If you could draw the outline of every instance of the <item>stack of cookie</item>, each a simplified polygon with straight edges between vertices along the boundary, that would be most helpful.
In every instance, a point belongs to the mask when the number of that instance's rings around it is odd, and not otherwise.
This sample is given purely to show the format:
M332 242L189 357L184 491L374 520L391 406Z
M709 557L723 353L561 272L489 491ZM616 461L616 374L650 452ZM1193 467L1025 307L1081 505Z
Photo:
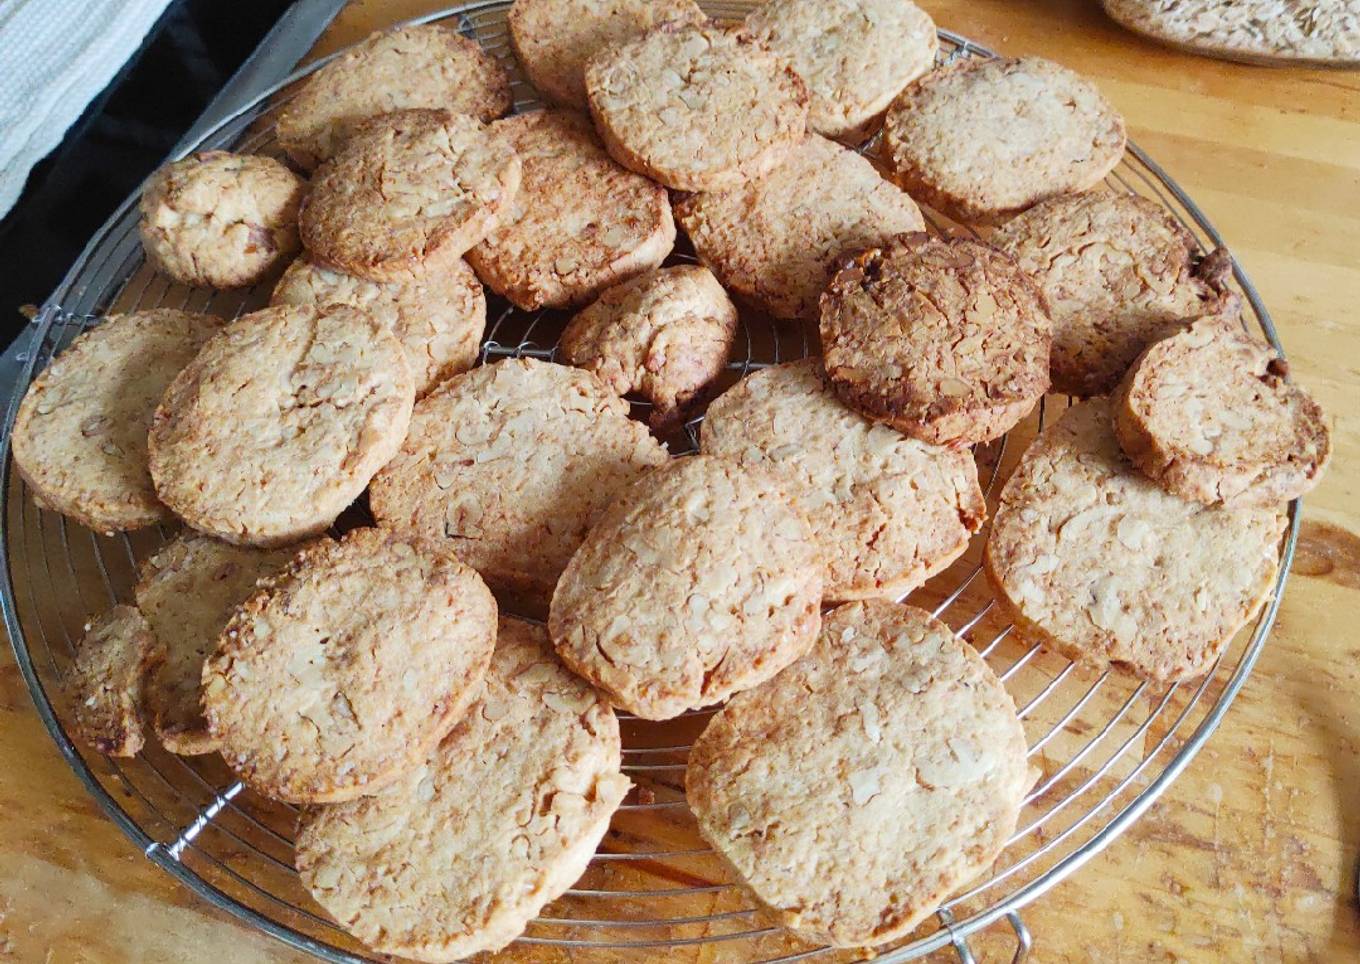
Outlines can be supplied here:
M169 164L145 188L142 233L149 262L177 281L219 288L276 280L271 306L231 321L164 309L112 317L73 343L31 385L14 425L14 460L40 504L104 532L179 520L187 528L143 564L134 599L91 624L74 670L75 726L101 753L135 755L149 732L174 754L216 753L261 794L305 805L296 858L305 885L342 925L379 951L442 961L506 945L581 873L626 793L616 708L657 721L726 701L692 751L686 781L698 827L759 901L804 938L857 948L900 939L1002 851L1033 779L1014 702L986 662L936 618L899 601L962 555L988 513L970 446L1005 435L1052 389L1086 399L1041 435L1007 485L985 551L986 569L1019 634L1079 660L1165 681L1203 673L1262 602L1276 571L1283 503L1315 484L1330 451L1326 421L1273 355L1241 334L1223 253L1199 258L1191 238L1150 201L1091 190L1123 155L1124 122L1089 82L1046 60L964 60L936 70L937 36L928 16L902 0L769 0L740 27L710 22L690 0L515 0L508 23L518 59L553 109L513 116L505 69L458 33L434 24L377 34L317 71L281 112L276 132L290 162L212 151ZM644 399L658 435L699 418L731 356L741 310L820 330L823 355L755 370L708 405L695 455L675 459L624 398ZM526 357L476 367L488 308L483 286L521 310L563 310L562 365ZM927 234L922 203L990 240ZM372 526L336 524L365 493ZM678 219L700 263L672 259ZM872 160L852 148L881 128L883 149Z

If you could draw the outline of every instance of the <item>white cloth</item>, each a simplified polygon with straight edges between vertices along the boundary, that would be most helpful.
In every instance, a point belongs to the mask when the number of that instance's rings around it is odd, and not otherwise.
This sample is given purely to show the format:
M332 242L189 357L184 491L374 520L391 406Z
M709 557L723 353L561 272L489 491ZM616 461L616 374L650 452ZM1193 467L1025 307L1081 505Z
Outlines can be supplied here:
M13 206L33 165L59 144L66 131L139 46L170 0L0 0L0 217Z

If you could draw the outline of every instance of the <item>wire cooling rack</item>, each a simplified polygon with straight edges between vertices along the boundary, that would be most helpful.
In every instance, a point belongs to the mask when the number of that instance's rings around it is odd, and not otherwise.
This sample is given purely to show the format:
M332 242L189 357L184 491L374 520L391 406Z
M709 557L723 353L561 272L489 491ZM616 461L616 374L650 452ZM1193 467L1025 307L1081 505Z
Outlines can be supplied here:
M174 286L145 267L136 230L135 198L129 198L95 236L35 321L0 443L5 473L0 498L0 603L19 666L44 723L67 761L110 817L155 862L213 904L282 940L330 962L373 960L309 898L292 869L295 808L262 798L236 780L218 757L180 758L152 745L131 761L105 759L75 744L68 734L69 704L59 695L85 620L130 595L137 564L175 533L162 527L106 538L37 508L8 460L8 439L20 395L51 356L105 313L168 305L233 317L267 302L268 285L242 292L215 292ZM944 904L928 924L877 959L904 962L951 945L964 963L974 960L968 938L1005 917L1015 934L1014 962L1025 960L1033 940L1017 912L1090 860L1147 809L1187 765L1218 724L1250 672L1273 622L1293 552L1299 520L1295 503L1272 601L1201 681L1167 686L1137 682L1115 672L1093 672L1017 640L998 614L978 566L985 528L961 559L908 598L942 618L988 660L1013 694L1028 736L1029 758L1041 775L1025 802L1018 828L991 871ZM744 960L844 960L848 954L805 944L766 922L699 836L683 798L686 751L713 711L701 709L664 724L623 718L625 771L636 784L582 879L538 918L510 951L571 953L572 959L698 955ZM1179 186L1132 144L1105 189L1138 193L1158 201L1192 233L1203 252L1223 243L1217 232ZM482 360L525 355L552 358L564 317L556 313L524 314L492 297ZM815 332L745 314L727 380L766 364L805 356L817 346ZM223 147L275 154L270 117L308 71L301 71L222 123L192 149ZM451 22L502 60L515 78L516 110L538 106L508 47L503 0L463 5L426 18ZM1008 470L1059 398L1052 398L1006 438L977 449L977 458L991 507ZM1279 350L1276 332L1249 279L1234 265L1248 323ZM941 60L994 55L957 35L941 30ZM697 443L697 418L669 439L672 452L692 450ZM714 17L739 19L751 3L704 2ZM932 231L943 234L968 231L926 211Z

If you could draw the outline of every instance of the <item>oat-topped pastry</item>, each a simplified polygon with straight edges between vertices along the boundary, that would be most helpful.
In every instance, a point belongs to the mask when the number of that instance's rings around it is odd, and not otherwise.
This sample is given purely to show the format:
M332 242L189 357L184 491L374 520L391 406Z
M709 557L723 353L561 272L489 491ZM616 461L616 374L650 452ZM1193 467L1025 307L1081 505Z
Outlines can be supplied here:
M512 46L532 85L552 103L584 110L587 104L584 76L586 64L594 55L638 38L657 25L671 21L701 24L706 18L694 0L515 0L507 17Z
M884 122L884 156L901 185L918 199L960 220L988 222L1020 212L1046 197L1088 189L1103 179L1122 158L1126 140L1124 121L1093 84L1070 70L1040 57L1013 59L963 58L950 66L929 73L905 89L889 110Z
M453 25L427 24L376 32L312 74L280 110L274 129L280 144L295 163L308 172L334 155L359 124L382 113L415 108L446 109L488 121L506 114L513 105L509 78L501 64L475 41L461 35Z
M1128 373L1112 400L1115 433L1126 454L1140 469L1172 493L1212 505L1275 505L1301 496L1317 484L1331 456L1331 434L1322 410L1307 392L1287 379L1288 366L1267 346L1247 336L1240 327L1210 317L1149 347Z
M665 23L639 39L598 54L588 64L585 77L590 109L609 153L624 166L674 189L693 191L724 190L763 176L776 167L805 135L809 100L802 79L744 31L708 24Z
M675 202L676 215L701 260L740 298L776 319L817 321L818 301L843 255L884 243L898 233L924 231L925 224L915 203L907 194L883 178L870 162L854 151L812 134L791 152L788 158L770 174L724 191L688 195Z
M503 618L481 699L417 769L383 793L346 804L309 809L301 819L296 856L300 877L316 899L348 930L375 950L430 961L450 961L508 945L547 902L556 898L580 877L630 784L622 774L619 724L603 698L558 663L540 626Z
M575 112L551 110L517 115L491 125L492 139L520 158L523 176L512 206L501 216L499 226L468 252L467 258L484 282L521 308L562 307L584 304L606 287L655 268L670 253L676 233L666 189L616 164L600 144L587 117Z
M1060 196L1041 202L992 233L990 242L1009 254L1038 284L1048 302L1054 329L1050 368L1054 391L1081 397L1110 393L1141 350L1159 338L1184 327L1188 320L1206 314L1235 312L1236 300L1225 284L1231 265L1226 250L1200 259L1193 237L1157 203L1137 195L1102 191Z
M547 624L558 653L569 667L604 691L614 704L646 719L667 719L760 684L806 652L817 634L823 580L822 562L806 520L788 497L781 479L768 470L709 455L679 458L639 479L612 504L588 534L558 583Z
M999 437L1029 412L1047 390L1051 326L1042 294L1010 258L985 244L963 239L945 241L918 233L899 236L884 247L870 249L846 261L829 286L821 301L821 333L827 374L840 399L859 412L932 444L966 445Z
M520 186L520 160L476 118L443 110L408 110L377 117L360 125L336 155L315 173L310 194L300 216L301 239L313 258L347 273L377 281L394 281L413 273L444 270L503 222Z
M813 649L762 687L737 695L713 718L690 752L685 782L687 799L701 830L755 897L801 937L839 947L870 947L904 937L953 892L990 866L1014 831L1023 799L1034 778L1026 759L1026 739L1011 697L986 663L942 623L921 610L884 601L852 603L829 612Z
M1279 542L1287 518L1279 507L1214 508L1167 493L1128 461L1114 436L1108 399L1096 398L1072 406L1031 445L1003 490L983 561L1001 606L1022 638L1052 647L1070 659L1097 666L1113 665L1146 680L1166 681L1193 678L1207 672L1238 630L1258 612L1268 595L1279 565Z
M144 745L143 682L151 655L152 639L147 623L136 607L118 604L87 624L65 685L71 703L74 734L102 754L117 757L134 757Z
M11 439L15 466L42 507L49 508L103 533L135 529L173 518L156 495L148 468L147 435L155 410L167 386L224 323L217 317L169 309L155 309L110 317L76 338L32 381L19 408Z
M307 188L307 183L274 158L208 150L161 167L146 183L141 197L139 231L148 260L155 269L186 285L234 289L254 284L291 259L299 249L297 214Z
M863 140L896 95L911 82L934 67L938 45L936 27L929 15L909 0L767 0L746 16L746 28L780 57L786 60L806 83L810 94L809 128L823 135L853 142Z

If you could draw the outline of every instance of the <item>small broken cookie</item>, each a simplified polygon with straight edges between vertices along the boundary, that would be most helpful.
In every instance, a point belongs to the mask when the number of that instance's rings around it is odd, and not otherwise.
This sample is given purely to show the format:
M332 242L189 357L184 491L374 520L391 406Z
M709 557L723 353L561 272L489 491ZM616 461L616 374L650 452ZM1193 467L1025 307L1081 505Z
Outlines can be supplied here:
M152 641L150 630L141 613L134 606L118 605L86 625L66 686L73 708L73 727L76 736L102 754L118 757L134 757L144 745L144 724L142 714L143 681L150 656Z

